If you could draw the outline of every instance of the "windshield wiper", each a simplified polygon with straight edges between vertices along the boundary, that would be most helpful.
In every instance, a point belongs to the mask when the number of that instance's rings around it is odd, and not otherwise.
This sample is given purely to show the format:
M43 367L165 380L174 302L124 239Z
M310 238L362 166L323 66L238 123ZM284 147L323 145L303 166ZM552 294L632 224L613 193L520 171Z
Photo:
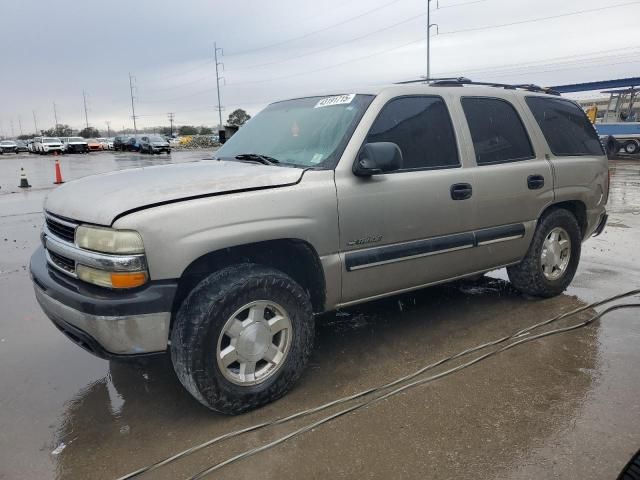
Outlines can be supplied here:
M237 154L234 158L238 160L245 160L257 162L266 165L275 165L281 162L277 159L266 155L251 153L245 153L241 154Z

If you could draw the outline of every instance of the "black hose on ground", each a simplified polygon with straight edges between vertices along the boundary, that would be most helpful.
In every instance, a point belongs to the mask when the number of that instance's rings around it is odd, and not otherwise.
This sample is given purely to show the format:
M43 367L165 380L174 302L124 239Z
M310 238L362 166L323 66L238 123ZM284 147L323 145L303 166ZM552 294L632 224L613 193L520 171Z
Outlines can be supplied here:
M413 379L425 372L443 364L481 350L512 340L516 341L441 373L411 382L365 402L358 403L303 427L260 447L250 449L215 465L188 479L191 480L199 479L229 464L273 447L303 433L346 414L390 397L410 388L433 381L468 367L499 353L540 338L581 328L597 320L607 313L618 309L640 307L640 304L626 304L610 307L583 322L571 326L553 330L519 340L516 339L541 327L582 312L620 299L640 294L640 289L635 289L578 308L520 330L510 335L470 348L426 366L412 373L387 383L284 417L260 423L238 430L227 433L178 453L165 459L137 470L119 478L116 480L126 480L154 470L221 441L270 426L282 424L304 416L314 414L334 406L377 393Z

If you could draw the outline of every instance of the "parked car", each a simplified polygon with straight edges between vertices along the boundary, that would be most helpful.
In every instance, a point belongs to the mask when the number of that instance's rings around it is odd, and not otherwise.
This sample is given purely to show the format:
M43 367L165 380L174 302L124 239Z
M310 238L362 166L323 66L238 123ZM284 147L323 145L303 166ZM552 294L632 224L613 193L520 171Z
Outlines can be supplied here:
M114 150L114 138L112 137L108 138L106 138L107 151L108 150Z
M36 137L34 144L34 151L39 154L58 153L64 153L63 145L60 139L56 137Z
M170 154L171 152L171 148L169 142L165 138L158 135L153 135L149 136L142 136L139 143L140 145L140 152L143 153L155 154L155 153L159 154L163 152Z
M63 146L63 150L67 153L85 153L89 151L88 144L85 138L79 137L63 137L62 140Z
M26 141L22 140L16 140L17 148L17 152L27 152L29 151L28 146Z
M27 141L27 145L29 153L36 153L35 148L35 141L38 136Z
M102 151L103 147L101 143L96 139L87 139L87 145L90 152L93 151Z
M126 151L126 145L129 139L129 136L123 135L122 136L118 136L114 137L114 145L113 143L114 150L119 151Z
M124 147L124 150L134 152L140 152L140 138L135 136L131 136L127 141Z
M18 147L16 142L11 140L3 140L5 141L0 141L0 154L9 153L18 153Z
M109 148L108 143L108 139L103 137L99 137L101 138L96 138L96 141L102 146L102 150L108 150Z
M30 269L38 301L51 320L81 346L100 356L125 359L169 350L178 379L199 402L216 411L235 414L263 405L284 395L300 377L312 352L315 314L505 267L514 287L529 296L552 297L566 290L578 267L582 242L602 232L607 221L608 161L593 127L578 104L534 87L475 86L463 80L370 87L356 94L291 99L271 104L244 126L217 151L215 160L129 170L75 180L48 193L43 242L31 259Z

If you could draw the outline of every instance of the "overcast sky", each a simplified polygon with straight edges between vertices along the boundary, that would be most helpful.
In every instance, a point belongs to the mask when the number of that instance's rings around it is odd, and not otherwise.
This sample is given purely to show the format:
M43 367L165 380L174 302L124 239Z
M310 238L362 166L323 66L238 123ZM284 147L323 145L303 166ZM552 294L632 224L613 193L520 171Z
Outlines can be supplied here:
M84 123L83 89L87 91L89 124L103 130L108 120L116 128L132 127L128 72L135 76L136 114L140 115L138 126L168 125L167 112L174 112L177 124L217 125L213 42L224 49L224 81L221 88L223 119L238 106L253 114L273 100L315 93L349 93L358 86L417 78L426 73L426 0L268 0L186 0L182 2L155 0L76 1L17 0L2 2L0 37L1 52L0 134L19 134L19 118L25 133L34 132L33 110L41 130L54 125L53 101L57 105L58 121L79 129ZM637 76L640 68L640 2L628 0L457 0L432 0L431 22L439 25L432 29L432 76L467 76L473 79L550 85Z

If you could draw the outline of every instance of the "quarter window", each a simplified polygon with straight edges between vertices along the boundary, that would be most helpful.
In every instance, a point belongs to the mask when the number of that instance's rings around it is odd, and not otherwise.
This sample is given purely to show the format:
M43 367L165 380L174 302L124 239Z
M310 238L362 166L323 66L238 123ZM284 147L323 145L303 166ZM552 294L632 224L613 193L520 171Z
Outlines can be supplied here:
M567 100L538 97L527 97L526 102L533 114L551 150L554 155L574 156L583 155L604 155L603 149L595 130L588 118L581 108L572 102Z
M466 119L470 130L475 152L477 165L485 165L530 159L534 157L533 149L524 126L517 112L510 103L502 99L475 97L466 97L461 100Z
M392 142L398 145L403 155L403 163L402 170L430 169L454 167L459 166L459 162L455 136L449 114L443 99L439 97L420 96L396 98L385 105L372 126L366 139L366 143L381 142Z

